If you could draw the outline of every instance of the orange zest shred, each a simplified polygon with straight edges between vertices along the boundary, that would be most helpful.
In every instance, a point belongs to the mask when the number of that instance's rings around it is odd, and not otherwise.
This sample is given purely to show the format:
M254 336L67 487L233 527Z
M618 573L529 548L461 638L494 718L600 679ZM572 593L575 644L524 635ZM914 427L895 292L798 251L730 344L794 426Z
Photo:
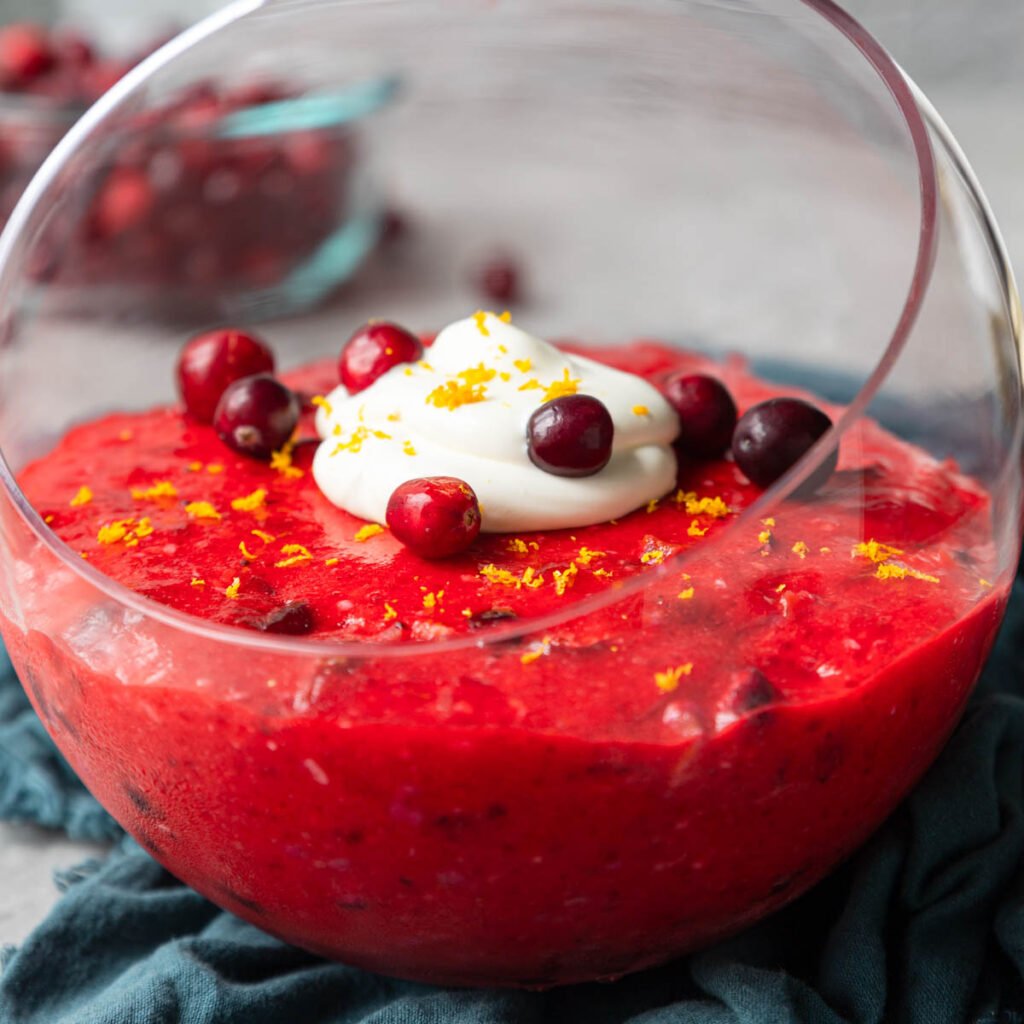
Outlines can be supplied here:
M927 574L918 570L886 562L877 564L875 575L880 580L912 578L936 584L940 583L939 578L933 575Z
M149 488L131 488L131 495L134 500L148 500L157 501L163 499L174 499L178 497L178 490L172 482L165 480L155 481Z
M193 577L190 582L190 586L194 588L200 588L205 587L206 581L203 579L197 577Z
M263 506L268 492L263 488L258 488L249 494L232 500L231 503L231 508L236 511L253 511Z
M417 453L412 441L407 439L403 444L403 453L409 456L415 456Z
M476 326L481 335L485 337L489 337L490 333L486 325L487 312L480 310L473 314L473 318L476 324Z
M136 547L141 539L153 533L154 529L148 517L143 517L137 521L132 518L115 521L101 526L97 534L98 544L111 545L122 541L126 547Z
M512 319L511 311L505 310L499 315L498 319L506 324L510 324Z
M543 585L544 577L542 573L537 573L533 567L527 567L520 576L506 569L500 569L492 563L481 567L477 572L490 583L513 587L517 590L527 587L529 589L536 589Z
M640 404L632 406L631 412L638 417L645 417L650 416L650 409L645 405Z
M564 571L554 570L552 574L555 586L557 596L563 596L567 589L571 588L574 584L579 571L578 565L573 560Z
M276 542L276 536L258 529L254 529L250 531L252 535L258 538L265 544L270 544Z
M391 621L397 618L397 612L393 606L389 603L385 601L384 607L385 611L383 617L385 622Z
M384 532L384 526L374 523L368 523L361 527L355 534L353 539L357 542L362 543Z
M652 550L644 552L640 557L642 563L650 565L659 565L663 563L667 554L664 549L656 548Z
M687 530L688 536L695 537L702 537L707 533L709 528L707 527L702 528L700 525L699 520L693 519Z
M284 568L293 566L300 563L312 560L312 555L306 547L300 544L286 544L281 548L281 553L287 557L275 563L275 568Z
M806 543L802 541L796 541L791 549L801 560L805 559L810 549Z
M244 540L239 543L239 549L243 557L252 562L258 555L251 553L247 548Z
M236 599L239 591L241 582L240 577L235 576L230 584L224 591L226 597L230 599Z
M212 475L216 475L222 473L224 470L224 466L220 464L208 464L206 467L206 472Z
M647 503L646 508L646 513L651 514L656 511L659 506L659 499L655 498L651 498Z
M547 386L542 402L548 402L560 397L577 394L579 385L582 380L571 378L569 369L564 367L562 379L556 379Z
M281 450L272 453L269 467L287 477L297 478L304 475L304 471L292 465L292 454L294 447L294 443L290 441L285 444Z
M672 693L679 687L682 677L691 675L694 663L688 662L674 667L670 667L663 671L654 673L655 683L658 689L665 693Z
M206 501L193 501L185 505L185 512L191 517L197 519L205 519L218 520L222 518L220 514L212 504Z
M524 374L528 373L533 368L532 361L528 358L513 360L513 366L519 371Z
M853 549L853 557L860 556L865 558L876 565L875 577L881 580L902 579L911 578L938 584L940 578L894 562L890 560L904 554L903 550L869 539L868 541L856 544Z
M87 485L82 485L69 503L70 507L79 507L90 502L93 497L93 493Z
M587 566L595 559L605 557L606 552L590 549L583 545L575 559L579 565Z
M332 557L325 560L324 565L328 567L331 567L339 564L340 559L336 557Z
M679 600L689 600L693 598L695 593L695 587L690 586L679 593L677 596Z
M521 664L528 665L533 663L550 653L551 645L551 638L546 636L542 640L531 645L531 649L520 657Z
M442 589L435 592L430 592L425 594L422 599L423 607L428 610L431 610L438 606L442 600L444 595L444 590Z
M716 519L728 516L731 510L726 502L719 496L706 497L699 497L696 492L686 492L680 489L676 493L673 500L678 504L685 505L686 512L692 516L699 515L707 515Z
M328 399L321 395L316 395L311 398L311 404L317 407L322 408L327 416L331 416L333 413L333 409L331 404Z

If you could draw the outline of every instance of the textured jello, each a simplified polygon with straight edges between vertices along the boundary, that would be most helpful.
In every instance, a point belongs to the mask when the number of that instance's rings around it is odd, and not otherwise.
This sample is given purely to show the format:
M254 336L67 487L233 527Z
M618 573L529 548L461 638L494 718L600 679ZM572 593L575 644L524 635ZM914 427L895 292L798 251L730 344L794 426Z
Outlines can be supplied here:
M844 438L838 470L815 497L736 522L760 495L728 460L682 464L677 490L616 522L542 534L482 535L467 553L442 562L418 560L378 526L344 514L321 497L308 471L313 445L300 442L269 466L234 455L207 429L168 409L105 418L72 430L53 452L20 474L25 492L61 538L102 572L144 596L207 621L245 627L231 643L150 620L85 586L37 586L38 604L3 632L40 711L95 794L173 871L229 909L300 945L386 972L451 982L540 985L613 975L651 963L734 930L805 890L873 829L930 762L955 720L992 639L1006 593L993 576L988 495L971 480L865 422ZM681 370L708 370L703 360L652 344L598 352L597 357L658 382ZM716 367L742 409L777 392L734 366ZM280 631L285 613L306 616L293 652L246 646L246 638ZM333 368L315 366L290 377L308 395L334 386ZM24 558L17 572L44 574L45 566ZM317 641L357 641L328 654Z

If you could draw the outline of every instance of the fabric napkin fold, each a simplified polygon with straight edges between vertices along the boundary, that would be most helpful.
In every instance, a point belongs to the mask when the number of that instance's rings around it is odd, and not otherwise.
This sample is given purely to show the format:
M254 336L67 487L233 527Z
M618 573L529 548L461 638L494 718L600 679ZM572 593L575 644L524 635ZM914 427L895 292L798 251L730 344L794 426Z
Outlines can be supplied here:
M107 860L90 862L58 879L67 892L19 950L8 950L0 980L0 1023L9 1024L551 1024L1018 1024L1024 1020L1024 588L1019 578L1000 639L964 720L924 781L850 862L792 906L712 949L610 984L576 986L543 993L446 989L400 982L315 958L214 907L168 874L129 838L120 838ZM0 673L0 817L62 828L76 837L114 837L118 832L50 744L9 671Z

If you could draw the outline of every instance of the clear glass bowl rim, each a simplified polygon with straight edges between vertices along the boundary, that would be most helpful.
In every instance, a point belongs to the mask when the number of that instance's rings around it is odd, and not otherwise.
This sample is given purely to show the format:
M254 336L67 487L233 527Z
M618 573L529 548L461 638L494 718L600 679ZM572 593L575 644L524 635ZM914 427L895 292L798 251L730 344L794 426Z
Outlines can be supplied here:
M927 100L873 36L832 0L799 0L833 27L852 44L883 82L903 119L917 161L920 208L920 222L915 261L904 303L885 350L873 370L833 427L788 473L771 486L715 539L716 544L788 496L827 458L847 429L861 417L904 348L928 290L937 246L938 182L929 129L936 131L951 153L982 220L993 249L1016 337L1020 336L1020 307L1002 241L983 193L956 142ZM122 606L191 635L256 651L305 657L398 658L438 654L500 642L543 631L619 601L652 585L652 579L684 566L691 552L683 552L652 573L636 576L615 588L568 605L557 613L489 629L485 637L463 635L448 639L388 645L358 641L323 641L261 634L238 627L217 624L176 610L139 595L82 559L47 526L19 487L4 454L0 450L0 484L35 538L69 570ZM74 153L157 71L201 41L259 9L273 6L276 0L237 0L178 35L137 65L81 117L50 154L24 192L0 238L0 303L9 287L18 239L29 223L35 210Z

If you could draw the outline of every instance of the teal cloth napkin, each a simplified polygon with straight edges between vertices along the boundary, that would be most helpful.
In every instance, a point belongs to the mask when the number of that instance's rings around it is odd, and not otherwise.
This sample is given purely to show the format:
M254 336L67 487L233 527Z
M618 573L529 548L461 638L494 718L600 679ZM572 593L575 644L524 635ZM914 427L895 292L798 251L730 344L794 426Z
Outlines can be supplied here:
M317 959L218 909L169 875L129 838L119 838L110 856L57 878L65 895L19 949L7 949L0 981L0 1023L14 1024L639 1024L1024 1024L1024 585L1018 580L999 642L964 720L924 781L855 857L812 892L766 921L711 949L609 985L583 985L543 993L446 989L405 983ZM8 670L0 674L0 818L34 821L86 837L115 836L117 827L88 795L46 738Z

